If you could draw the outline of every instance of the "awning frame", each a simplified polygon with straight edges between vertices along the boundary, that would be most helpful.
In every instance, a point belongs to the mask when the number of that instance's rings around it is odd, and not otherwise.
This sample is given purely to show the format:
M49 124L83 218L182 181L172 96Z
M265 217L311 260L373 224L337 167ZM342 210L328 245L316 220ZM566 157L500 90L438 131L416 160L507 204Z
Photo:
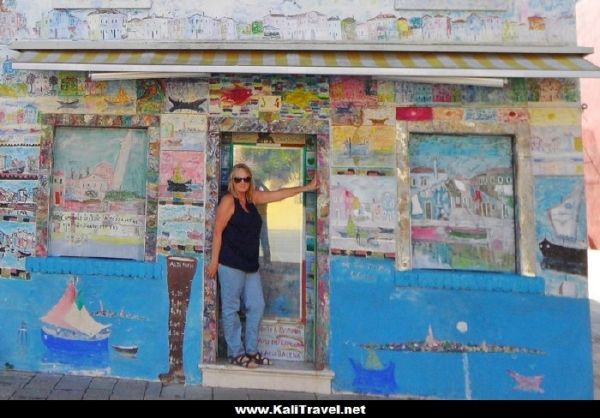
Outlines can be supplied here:
M257 41L252 40L229 42L209 40L183 42L179 41L80 41L58 40L20 40L9 44L9 49L20 51L42 50L63 51L73 50L100 51L112 50L149 51L191 51L214 50L224 51L239 50L274 51L338 51L342 52L355 51L406 52L439 52L466 53L537 54L561 54L588 55L594 53L594 48L574 45L500 45L478 44L411 44L387 42L331 42Z
M212 42L200 44L191 42L186 49L178 49L179 43L152 42L142 50L137 42L124 42L117 48L114 42L23 41L14 43L10 46L23 52L12 65L17 70L102 72L146 72L172 74L186 73L191 74L231 73L248 74L302 75L396 77L526 78L600 78L600 69L582 58L591 49L579 47L496 46L478 45L427 45L377 44L377 50L365 50L368 44L294 44L298 49L283 49L291 44L238 42L234 43ZM244 44L247 49L232 49L236 45ZM307 49L308 45L320 45L316 50ZM72 49L76 44L81 48L87 47L92 49ZM109 46L114 49L103 49L102 45ZM357 45L358 50L347 49ZM126 45L136 49L124 49Z

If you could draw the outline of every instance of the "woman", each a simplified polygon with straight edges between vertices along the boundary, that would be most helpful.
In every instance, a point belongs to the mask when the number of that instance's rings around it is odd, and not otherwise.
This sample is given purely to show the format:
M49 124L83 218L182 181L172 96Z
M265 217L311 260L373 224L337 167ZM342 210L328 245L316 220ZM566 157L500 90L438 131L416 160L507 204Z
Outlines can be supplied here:
M212 258L207 271L208 278L214 278L218 272L221 294L222 317L228 357L233 364L248 368L271 364L270 360L258 352L258 333L265 305L259 271L259 248L262 220L256 206L282 200L304 192L316 190L320 185L316 175L308 185L269 191L256 189L250 168L244 164L236 164L231 171L228 184L228 193L222 199L217 209L213 240ZM241 342L240 301L242 301L245 309L246 319L245 344Z

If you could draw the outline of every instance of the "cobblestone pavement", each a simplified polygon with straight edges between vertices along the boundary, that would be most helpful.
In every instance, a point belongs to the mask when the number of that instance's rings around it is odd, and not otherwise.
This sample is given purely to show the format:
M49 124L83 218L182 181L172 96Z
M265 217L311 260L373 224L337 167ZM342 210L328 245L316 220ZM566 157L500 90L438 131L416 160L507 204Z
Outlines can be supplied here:
M360 400L389 399L383 397L350 395L342 394L325 395L312 393L277 391L266 390L244 389L211 388L198 385L190 385L174 384L164 385L159 382L105 377L96 377L56 374L38 373L0 370L0 400L136 400L182 399L191 400Z

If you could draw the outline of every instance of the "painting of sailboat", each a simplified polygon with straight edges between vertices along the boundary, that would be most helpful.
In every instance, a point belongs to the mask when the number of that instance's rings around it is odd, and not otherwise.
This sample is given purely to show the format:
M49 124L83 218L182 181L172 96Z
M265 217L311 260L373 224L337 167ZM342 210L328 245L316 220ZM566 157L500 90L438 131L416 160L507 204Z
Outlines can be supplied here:
M70 352L90 354L104 352L108 350L108 341L110 334L110 324L103 324L96 321L90 315L77 291L75 278L68 283L64 293L60 299L41 319L44 324L41 329L42 339L47 348Z
M362 393L368 393L389 394L394 392L397 387L394 374L395 370L395 363L390 362L384 367L379 359L374 349L367 348L368 352L368 357L365 365L351 358L349 359L354 373L354 378L352 383L355 390Z
M173 176L167 180L168 185L167 190L171 192L187 192L191 191L191 179L185 179L182 174L180 167L176 167L174 170Z
M203 185L205 161L205 156L204 152L187 151L162 151L160 161L159 197L164 198L170 198L200 200L203 198Z
M363 365L359 362L351 358L350 363L354 372L354 379L351 384L357 392L366 393L378 393L384 395L392 393L397 389L396 381L394 375L394 371L396 366L392 361L384 367L378 359L373 364L373 360L367 360L367 365ZM369 359L372 359L377 356L374 350L369 350Z
M582 186L576 186L571 194L565 198L559 203L549 208L547 212L548 217L553 234L551 237L545 237L539 244L539 248L543 256L542 267L558 271L574 274L583 275L587 275L587 242L578 240L578 230L579 220L583 207L584 191Z

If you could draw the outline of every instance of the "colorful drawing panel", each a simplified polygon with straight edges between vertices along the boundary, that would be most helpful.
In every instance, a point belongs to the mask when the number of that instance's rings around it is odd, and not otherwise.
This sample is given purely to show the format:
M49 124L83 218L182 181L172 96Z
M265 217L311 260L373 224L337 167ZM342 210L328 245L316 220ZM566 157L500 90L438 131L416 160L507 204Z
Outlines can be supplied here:
M207 131L207 119L205 115L196 115L175 114L171 115L162 115L161 120L161 150L204 151L205 147Z
M148 139L145 130L133 129L57 127L54 140L54 165L52 173L49 255L58 256L101 257L136 259L144 259L146 201L146 173L148 149Z
M333 142L332 146L333 160L332 165L337 167L341 166L374 167L395 167L396 163L395 150L395 138L396 132L394 126L333 126Z
M181 253L193 253L202 251L204 239L203 225L204 219L204 210L202 207L187 205L160 205L158 211L159 222L157 236L157 251L165 255Z
M536 252L536 258L538 262L538 273L545 278L547 294L574 297L587 297L587 255L586 218L584 186L584 179L580 176L548 176L546 177L537 177L535 183L536 221L536 233L538 248Z
M394 232L396 218L397 198L395 177L371 176L346 176L334 175L331 179L331 200L330 223L331 245L332 249L367 251L382 253L394 253L395 249Z
M439 134L415 134L410 137L409 148L410 170L410 204L413 268L459 269L515 272L515 242L514 197L512 157L512 139L506 136L456 136Z
M0 221L0 268L7 268L25 270L25 259L33 253L35 246L35 223L10 222Z
M159 192L159 198L169 198L177 200L191 199L195 201L203 201L203 194L205 155L203 152L182 151L165 151L161 153L160 165Z

